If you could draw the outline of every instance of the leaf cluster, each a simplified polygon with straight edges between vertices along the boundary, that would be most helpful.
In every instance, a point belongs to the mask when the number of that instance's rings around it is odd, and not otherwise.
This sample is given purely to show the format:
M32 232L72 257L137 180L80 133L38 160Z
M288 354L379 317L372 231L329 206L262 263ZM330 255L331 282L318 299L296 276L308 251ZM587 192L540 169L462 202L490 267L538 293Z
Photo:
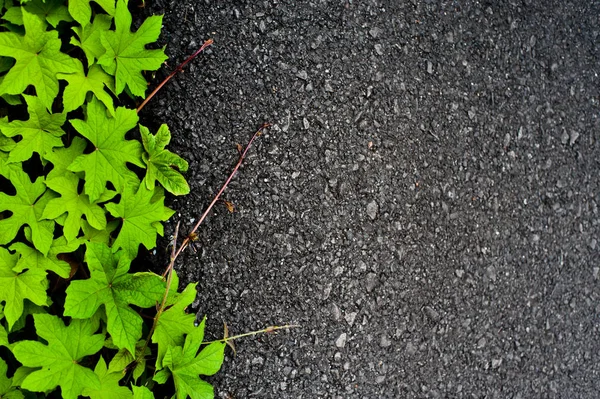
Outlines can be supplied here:
M198 376L217 373L223 360L224 342L203 345L204 321L196 327L194 315L185 312L196 296L195 284L179 292L176 274L168 287L164 277L150 272L133 272L130 267L141 246L152 251L165 223L175 212L164 205L165 190L177 196L189 193L189 186L181 173L187 172L188 162L167 150L171 135L165 124L154 134L140 123L136 110L121 105L120 97L128 101L146 96L146 71L156 71L167 58L163 49L148 49L159 37L163 17L151 16L132 32L132 15L125 0L0 0L0 287L0 345L8 350L0 353L0 397L13 399L55 396L66 398L153 398L153 388L165 384L177 398L212 398L213 388Z

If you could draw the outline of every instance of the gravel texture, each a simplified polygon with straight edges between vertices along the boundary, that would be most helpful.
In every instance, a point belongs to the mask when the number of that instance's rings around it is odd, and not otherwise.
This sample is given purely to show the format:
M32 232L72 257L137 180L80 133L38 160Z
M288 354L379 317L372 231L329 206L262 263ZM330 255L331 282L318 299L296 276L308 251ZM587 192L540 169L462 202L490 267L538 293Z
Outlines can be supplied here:
M244 144L261 123L269 121L274 126L259 139L224 197L237 207L232 215L221 203L200 230L195 252L189 251L176 266L184 282L198 281L199 295L195 310L208 316L208 336L220 337L224 320L233 335L275 324L298 323L301 328L237 341L237 356L229 352L221 372L211 380L218 398L597 398L600 394L600 211L600 2L596 0L505 0L499 1L361 0L254 1L234 0L149 0L143 14L165 13L163 42L171 59L157 81L211 37L216 43L159 94L140 115L147 126L168 122L174 137L170 148L189 160L192 194L169 202L179 212L165 230L171 235L178 219L188 227L207 205L237 161L236 143ZM154 267L165 267L163 250L151 257Z

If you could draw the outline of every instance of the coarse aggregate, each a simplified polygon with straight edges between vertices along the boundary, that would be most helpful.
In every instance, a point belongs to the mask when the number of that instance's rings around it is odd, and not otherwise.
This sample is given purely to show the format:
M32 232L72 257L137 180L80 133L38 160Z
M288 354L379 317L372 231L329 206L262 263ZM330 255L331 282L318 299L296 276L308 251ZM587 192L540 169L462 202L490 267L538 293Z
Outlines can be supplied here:
M173 135L170 149L190 161L191 195L171 199L168 205L177 210L156 255L149 256L151 267L164 268L166 242L180 220L183 235L211 200L238 160L236 144L244 144L263 122L273 123L255 144L223 197L236 206L233 214L220 202L201 228L193 251L187 251L176 266L183 283L198 281L198 297L193 310L208 317L207 336L219 338L225 321L232 335L276 325L299 324L297 329L236 340L236 356L229 349L221 372L210 379L217 398L600 398L600 117L600 2L596 0L439 0L264 0L148 0L140 15L165 14L161 39L171 60L155 78L157 82L210 37L215 43L172 80L140 114L144 124L155 127L168 122Z

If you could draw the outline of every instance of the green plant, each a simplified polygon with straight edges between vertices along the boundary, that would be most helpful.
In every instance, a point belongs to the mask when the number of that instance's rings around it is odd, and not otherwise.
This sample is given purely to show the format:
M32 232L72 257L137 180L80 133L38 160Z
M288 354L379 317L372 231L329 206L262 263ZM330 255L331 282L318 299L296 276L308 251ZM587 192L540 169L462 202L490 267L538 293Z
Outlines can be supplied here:
M138 255L139 245L153 249L166 221L175 213L164 205L164 189L177 196L189 193L189 187L181 173L187 171L187 161L165 149L171 135L165 124L154 134L139 124L138 112L154 93L137 110L119 105L119 95L125 102L145 97L147 83L143 72L157 70L166 59L163 49L146 49L159 35L163 17L149 16L135 33L131 31L132 17L126 0L19 0L0 0L0 107L4 115L0 121L0 302L0 391L0 398L31 398L52 396L104 398L150 398L159 384L179 398L212 398L214 389L199 376L216 374L222 364L225 344L234 337L203 343L205 320L196 327L194 315L185 312L196 296L195 283L180 291L173 264L198 227L177 247L177 227L170 264L164 275L131 270L131 262ZM229 182L230 177L203 217L202 221Z

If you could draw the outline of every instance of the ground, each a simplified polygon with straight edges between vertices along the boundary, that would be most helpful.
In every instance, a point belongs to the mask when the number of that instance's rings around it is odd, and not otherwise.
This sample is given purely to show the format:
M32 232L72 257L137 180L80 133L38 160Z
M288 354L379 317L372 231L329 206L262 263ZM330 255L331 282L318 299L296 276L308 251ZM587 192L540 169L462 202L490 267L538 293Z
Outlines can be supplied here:
M218 398L595 398L600 390L600 177L600 2L593 0L565 1L517 0L493 1L368 0L244 1L148 0L142 15L165 14L162 42L171 60L155 78L157 82L210 37L216 43L166 86L141 114L143 123L154 127L168 122L174 137L170 148L190 161L191 195L169 200L177 214L165 228L168 237L179 219L186 230L206 207L237 161L236 144L244 144L263 121L274 124L256 143L224 197L237 207L232 215L221 202L199 232L196 251L188 251L176 266L184 282L198 281L199 296L194 310L208 317L209 336L220 337L224 320L233 334L289 323L301 326L289 331L238 340L236 355L229 351L221 372L211 380ZM164 267L165 239L152 259L153 267Z

